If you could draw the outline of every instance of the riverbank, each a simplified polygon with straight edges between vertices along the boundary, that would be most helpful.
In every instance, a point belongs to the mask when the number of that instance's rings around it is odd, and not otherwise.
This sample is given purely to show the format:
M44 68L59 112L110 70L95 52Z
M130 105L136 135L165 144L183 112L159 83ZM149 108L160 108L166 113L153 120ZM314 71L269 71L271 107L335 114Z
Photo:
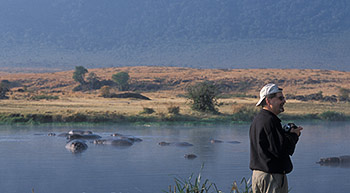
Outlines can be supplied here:
M205 115L201 116L177 115L172 114L164 115L125 115L110 113L102 113L87 114L75 113L68 115L56 115L38 114L0 113L0 124L32 124L55 123L57 124L62 123L81 123L104 124L115 123L140 125L141 124L177 124L182 125L211 124L233 124L250 122L253 119L247 119L247 117L253 117L255 114L247 113L236 113L229 115L210 115L212 116ZM334 111L328 111L320 114L314 114L296 115L284 114L280 116L282 121L350 121L350 116Z

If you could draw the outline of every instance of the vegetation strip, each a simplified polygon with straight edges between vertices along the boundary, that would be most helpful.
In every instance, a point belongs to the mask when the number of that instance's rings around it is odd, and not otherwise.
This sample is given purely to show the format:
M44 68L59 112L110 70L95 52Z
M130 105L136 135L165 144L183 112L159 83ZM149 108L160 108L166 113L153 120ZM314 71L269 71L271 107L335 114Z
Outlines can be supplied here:
M147 112L142 112L137 115L124 115L113 113L107 113L103 112L92 114L74 113L65 115L35 114L5 113L0 113L0 124L29 124L52 123L128 123L132 124L147 123L182 124L197 124L201 123L206 124L219 124L242 123L249 123L255 115L256 111L248 110L243 110L233 114L227 115L211 115L203 114L202 116L192 115L183 115L177 114L157 115L147 114ZM350 116L337 112L331 111L327 111L320 114L293 115L287 114L283 114L280 116L282 120L286 121L295 120L311 120L334 121L350 121ZM146 111L150 111L153 109L148 109Z

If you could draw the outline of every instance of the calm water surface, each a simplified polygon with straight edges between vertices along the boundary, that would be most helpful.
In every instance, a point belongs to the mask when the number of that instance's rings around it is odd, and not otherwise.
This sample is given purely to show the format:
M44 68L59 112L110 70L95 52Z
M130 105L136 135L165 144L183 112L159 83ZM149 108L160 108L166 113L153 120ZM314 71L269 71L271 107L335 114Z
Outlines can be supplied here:
M187 178L192 174L197 175L204 162L204 167L202 174L203 178L215 183L223 192L228 193L234 180L239 181L244 177L249 178L252 172L248 169L249 157L248 125L214 126L193 126L189 127L171 126L131 126L110 125L106 126L0 126L0 151L2 155L0 159L0 192L10 193L15 192L21 193L30 192L34 187L35 193L136 193L140 192L157 193L168 189L168 185L174 185L174 178ZM305 127L293 158L294 170L288 176L291 192L306 193L330 193L350 192L350 168L328 167L320 166L314 163L322 157L350 154L350 122L331 123L321 122L319 123L296 123ZM65 149L66 139L61 137L52 137L47 135L50 131L58 134L73 129L90 130L103 137L107 137L116 132L141 138L144 140L127 148L119 148L108 146L98 146L88 143L88 149L81 154L74 154ZM173 142L189 142L195 146L189 147L178 147L172 146L162 147L157 144L162 141ZM191 160L185 159L184 154L193 153L197 155L197 159ZM214 138L224 141L224 143L211 144L209 140ZM236 144L228 143L230 141L240 141Z

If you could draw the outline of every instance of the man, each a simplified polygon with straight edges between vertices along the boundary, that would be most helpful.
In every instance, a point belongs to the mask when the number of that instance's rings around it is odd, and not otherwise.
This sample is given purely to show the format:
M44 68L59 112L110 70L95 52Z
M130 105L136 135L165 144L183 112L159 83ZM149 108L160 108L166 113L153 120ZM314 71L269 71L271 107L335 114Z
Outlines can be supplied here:
M262 109L254 119L251 125L249 133L250 141L250 169L253 170L252 179L252 187L253 193L288 193L288 184L286 174L292 172L293 166L290 157L294 152L296 144L301 133L302 127L292 128L288 133L282 129L281 120L276 116L284 111L284 105L286 102L281 89L275 84L270 83L263 87L260 92L260 99L256 106L262 106Z

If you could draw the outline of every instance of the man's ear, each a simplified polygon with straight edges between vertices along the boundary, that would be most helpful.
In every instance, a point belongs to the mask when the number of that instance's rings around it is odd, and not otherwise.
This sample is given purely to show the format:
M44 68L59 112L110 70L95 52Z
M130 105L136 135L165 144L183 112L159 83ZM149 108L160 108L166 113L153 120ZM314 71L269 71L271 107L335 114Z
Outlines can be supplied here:
M267 105L270 105L270 100L272 99L268 99L266 96L265 101Z

